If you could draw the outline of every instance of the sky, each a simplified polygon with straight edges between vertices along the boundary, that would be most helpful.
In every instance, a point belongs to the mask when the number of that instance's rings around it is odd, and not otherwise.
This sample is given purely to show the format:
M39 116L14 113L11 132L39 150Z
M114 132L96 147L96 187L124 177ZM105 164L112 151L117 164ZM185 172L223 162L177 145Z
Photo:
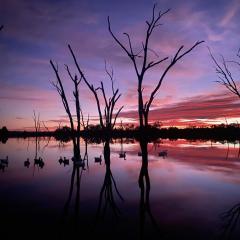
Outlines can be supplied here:
M170 12L163 17L161 21L162 25L157 28L150 40L150 48L154 50L150 58L156 60L160 58L173 56L182 44L187 49L200 39L205 41L175 65L165 78L158 94L153 104L150 116L150 121L161 121L166 126L204 126L227 121L232 122L240 121L239 107L240 103L237 97L225 90L223 86L216 83L217 77L213 63L209 55L207 46L219 60L222 54L226 59L235 59L240 43L239 25L240 19L240 0L214 0L210 1L202 0L167 0L136 0L130 1L100 0L0 0L0 22L4 27L0 34L0 127L6 126L10 129L31 129L34 125L32 117L34 110L40 114L40 118L50 128L55 128L61 121L61 125L69 124L60 98L50 82L57 81L49 62L50 58L58 65L60 74L71 106L72 114L75 114L72 91L74 86L65 71L64 64L68 64L73 74L77 72L66 44L71 44L80 65L90 83L97 87L102 80L110 94L110 83L104 69L104 62L114 69L114 80L115 86L122 94L117 107L125 105L118 121L137 123L137 78L130 60L109 34L107 26L107 17L110 16L112 29L123 43L127 45L127 39L122 33L126 32L130 34L135 51L139 51L146 32L146 20L151 18L153 4L157 2L157 9L163 11L170 8ZM97 116L97 108L93 97L82 81L80 85L80 101L85 117L89 114L92 122L96 122ZM164 64L149 72L143 82L145 99L149 95L156 84L164 68ZM238 69L230 68L237 80L239 75Z

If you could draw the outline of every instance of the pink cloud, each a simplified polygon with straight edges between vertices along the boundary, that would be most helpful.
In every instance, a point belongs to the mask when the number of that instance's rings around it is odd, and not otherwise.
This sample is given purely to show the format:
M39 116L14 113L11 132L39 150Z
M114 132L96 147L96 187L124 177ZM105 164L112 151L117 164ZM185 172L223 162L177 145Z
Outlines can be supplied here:
M240 117L239 113L240 103L236 101L238 100L234 95L230 95L225 93L221 93L219 94L199 95L199 96L187 98L185 100L159 108L155 108L150 111L150 121L155 121L159 120L169 126L178 126L199 125L209 125L209 120L215 120L229 118L236 118ZM132 111L122 112L119 117L122 117L138 119L138 115L137 111Z

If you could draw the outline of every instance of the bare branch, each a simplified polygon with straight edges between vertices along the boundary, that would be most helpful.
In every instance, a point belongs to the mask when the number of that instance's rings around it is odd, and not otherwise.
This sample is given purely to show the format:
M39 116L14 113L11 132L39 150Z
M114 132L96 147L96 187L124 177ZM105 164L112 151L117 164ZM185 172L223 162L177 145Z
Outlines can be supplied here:
M112 127L113 129L115 125L116 123L116 121L118 117L119 113L120 113L124 106L122 106L117 112L115 116L114 121Z
M184 46L181 46L177 51L169 65L166 68L160 78L158 83L155 88L152 92L149 99L147 104L146 106L146 110L147 114L148 114L150 107L155 97L155 96L159 89L161 85L164 78L170 69L182 58L190 52L196 47L200 44L204 42L205 41L197 41L193 46L184 52L180 55L179 55L182 50Z
M57 79L57 83L52 83L56 88L62 100L62 102L64 106L66 112L69 118L71 129L73 133L74 131L74 127L72 115L70 111L69 105L66 97L64 89L62 83L61 79L58 72L58 67L57 65L55 66L51 59L50 62L50 63L55 73Z
M127 49L118 39L114 34L111 29L111 25L109 15L108 17L108 29L111 35L121 48L125 51L128 56L132 61L134 65L135 70L137 75L139 75L139 72L138 71L136 62L135 57L132 51L131 52L131 47L130 49L130 53ZM131 45L131 41L129 35L127 35L128 37L130 47ZM126 33L125 34L126 36Z
M97 92L98 89L101 89L99 88L95 89L94 89L93 85L90 85L90 84L86 78L78 63L74 53L70 45L68 45L68 47L72 56L74 60L74 62L76 66L81 77L84 81L93 94L95 98L97 105L100 121L100 124L103 129L104 127L104 126L102 118L102 114L100 104L99 98Z
M110 79L111 82L112 92L114 95L114 83L113 76L114 72L113 74L113 68L111 68L111 73L107 68L107 64L105 59L105 70Z
M147 65L146 70L155 66L156 65L158 65L163 62L167 60L169 58L167 57L164 58L160 60L155 62L151 62Z
M49 128L46 126L44 121L42 121L42 123L44 127L47 131L48 132L49 132Z
M235 80L232 76L232 75L231 71L230 71L226 61L223 56L221 56L221 60L222 60L221 64L219 63L213 55L210 49L208 47L209 53L216 67L216 73L218 74L218 78L221 80L215 81L224 86L231 92L240 98L240 93L237 85L236 84ZM227 62L232 62L233 61L229 61Z
M74 82L74 78L71 73L69 69L68 65L65 64L65 67L71 80Z

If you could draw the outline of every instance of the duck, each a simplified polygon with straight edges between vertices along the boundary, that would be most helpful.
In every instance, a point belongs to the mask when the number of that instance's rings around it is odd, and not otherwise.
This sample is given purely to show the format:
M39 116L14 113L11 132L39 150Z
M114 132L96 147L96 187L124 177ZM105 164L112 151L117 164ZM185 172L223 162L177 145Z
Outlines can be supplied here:
M101 157L95 157L95 163L100 163L101 165L102 159L102 155L99 156Z
M8 156L4 159L0 159L1 164L7 165L8 167Z
M119 154L119 158L124 158L125 160L126 156L126 152L120 152Z
M39 164L40 160L41 159L35 158L34 160L34 164L37 165Z
M63 162L63 160L61 156L58 161L60 164L60 166Z
M166 151L168 150L162 150L164 151L160 151L158 155L161 157L166 157L168 152Z
M28 157L26 161L24 161L24 166L28 168L29 168L30 162Z
M43 160L41 158L39 163L40 164L38 164L40 168L43 168L45 164Z
M67 165L69 165L69 159L68 159L65 157L64 156L63 162L64 166Z

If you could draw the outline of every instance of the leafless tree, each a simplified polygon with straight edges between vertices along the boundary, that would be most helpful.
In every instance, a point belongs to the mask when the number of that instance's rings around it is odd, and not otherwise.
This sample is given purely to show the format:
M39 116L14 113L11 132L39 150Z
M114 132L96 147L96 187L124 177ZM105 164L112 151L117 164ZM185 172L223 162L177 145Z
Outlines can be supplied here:
M88 130L89 126L89 115L88 113L88 117L86 121L84 120L84 116L81 108L80 106L81 120L82 121L81 124L82 125L84 130Z
M105 130L112 130L114 127L116 123L117 118L123 107L123 106L119 108L117 112L114 115L115 106L121 95L119 92L119 89L115 89L114 87L113 74L113 70L109 71L107 67L105 62L105 70L110 79L111 83L112 92L112 96L108 98L107 97L104 85L102 81L101 82L100 87L95 88L93 85L89 83L78 63L74 53L70 45L68 45L70 51L73 58L75 64L81 77L84 81L89 89L91 91L95 98L99 115L99 119L101 128ZM105 103L104 111L103 113L100 104L100 96L99 91L100 91Z
M33 114L34 126L36 134L38 134L40 130L41 127L40 116L39 112L37 116L35 111L34 109Z
M224 86L231 92L240 98L240 91L239 87L236 82L237 82L237 79L234 78L231 70L229 64L233 64L238 68L240 69L240 60L239 62L240 56L240 48L238 51L236 55L237 56L237 60L235 60L227 61L222 55L221 57L221 61L217 61L217 60L209 49L209 52L212 59L214 63L216 68L216 72L218 76L219 80L215 81L218 83Z
M127 38L128 45L126 45L120 41L118 37L114 34L111 27L110 19L108 16L108 29L111 35L116 42L124 51L131 61L137 76L138 82L138 105L139 123L141 129L148 126L148 117L150 108L153 101L163 81L170 69L181 59L186 55L191 52L194 48L204 41L198 41L191 47L184 51L184 46L179 47L175 54L162 72L158 81L151 93L148 100L144 102L143 97L143 81L148 70L152 69L152 68L161 64L169 59L169 57L165 57L161 59L154 61L149 61L148 57L150 52L156 52L149 47L149 43L153 33L157 27L161 25L160 21L164 15L170 11L169 9L163 12L156 10L156 4L154 4L152 12L152 16L150 21L146 21L147 27L145 38L142 43L142 49L138 52L134 52L133 48L132 41L128 33L123 33ZM141 64L136 60L141 59Z
M73 119L69 106L68 101L66 97L65 91L63 86L62 83L59 73L58 69L58 65L55 65L51 59L50 62L50 63L55 73L57 80L57 82L52 82L52 85L55 87L59 94L61 98L63 105L68 116L69 117L70 125L72 132L74 132L74 124Z
M74 89L73 94L75 101L76 112L77 118L77 138L76 140L74 136L75 132L73 116L72 116L68 102L63 85L59 73L58 69L58 65L55 65L51 59L50 63L55 73L57 80L57 82L52 82L52 84L57 90L62 100L64 107L69 119L70 123L73 141L75 152L74 156L75 156L76 161L81 158L80 153L80 145L79 147L80 141L79 142L80 134L80 127L81 121L80 112L79 91L79 85L81 81L82 77L78 78L76 74L73 76L70 71L69 66L65 65L66 70L70 78L74 84Z

